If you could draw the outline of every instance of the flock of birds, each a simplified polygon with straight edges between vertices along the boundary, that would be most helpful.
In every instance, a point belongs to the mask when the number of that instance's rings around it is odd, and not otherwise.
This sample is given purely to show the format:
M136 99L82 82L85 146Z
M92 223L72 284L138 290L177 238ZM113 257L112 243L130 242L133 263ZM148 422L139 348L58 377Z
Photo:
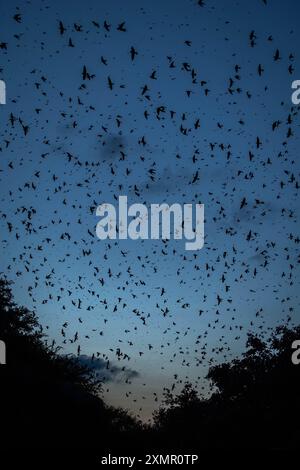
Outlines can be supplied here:
M271 109L265 110L271 88L264 74L283 74L288 85L295 68L295 53L276 43L276 34L267 33L264 38L251 28L243 37L249 50L250 63L238 63L238 50L232 51L225 69L221 70L217 89L201 61L211 37L207 31L206 44L200 46L188 37L189 27L169 25L172 42L168 44L169 53L164 55L165 47L143 48L143 39L133 34L132 18L115 22L107 18L85 16L81 22L57 18L41 24L35 35L28 30L34 25L25 11L17 8L9 23L10 35L0 41L1 73L9 75L15 53L24 71L21 88L1 111L1 119L7 115L1 131L0 152L1 206L0 210L2 274L13 281L19 298L37 311L43 327L63 353L72 353L90 363L107 384L106 393L110 391L114 376L123 396L122 403L143 416L143 402L159 402L160 390L143 380L149 367L152 376L159 367L169 390L178 391L185 380L191 380L204 395L210 387L203 379L203 371L217 362L229 360L238 353L249 329L263 335L269 333L274 325L294 321L299 259L297 252L299 243L297 201L300 186L295 151L297 143L298 109L273 95ZM182 244L173 241L99 242L95 233L97 206L104 202L116 202L122 194L129 195L132 202L203 202L206 210L206 236L204 248L198 252L185 252ZM155 26L148 18L146 8L141 7L140 12L145 37L153 38ZM192 3L201 25L201 14L211 6L203 0ZM267 309L268 304L280 311L274 321ZM32 67L27 48L29 40L36 67ZM44 5L39 9L42 16L51 6ZM134 382L140 379L142 383L138 392ZM213 115L210 109L219 110L219 115ZM31 101L23 101L28 92Z

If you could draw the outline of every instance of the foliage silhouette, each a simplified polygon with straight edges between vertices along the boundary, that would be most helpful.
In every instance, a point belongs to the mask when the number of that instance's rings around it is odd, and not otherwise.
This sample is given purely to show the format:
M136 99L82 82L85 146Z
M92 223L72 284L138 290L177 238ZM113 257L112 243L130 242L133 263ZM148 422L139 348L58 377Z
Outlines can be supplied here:
M106 406L100 397L101 385L90 370L80 364L75 358L58 355L59 349L47 344L45 336L34 313L23 307L19 307L14 303L9 282L2 279L0 283L0 337L7 345L7 365L0 367L2 405L1 410L1 423L4 434L3 447L62 447L91 447L104 448L117 434L122 435L126 431L139 430L141 425L125 410L121 410Z
M0 367L2 405L1 410L1 423L4 433L3 448L66 448L71 447L83 449L87 447L96 449L101 454L109 451L126 455L156 451L197 452L206 448L269 448L282 449L297 448L300 428L300 407L299 402L300 368L292 364L291 358L293 341L300 338L300 327L289 328L285 326L278 327L267 340L255 334L249 334L245 352L240 358L210 368L207 378L211 382L212 392L209 398L200 397L190 382L186 383L182 391L176 395L166 390L162 406L153 414L153 426L144 425L124 409L107 406L100 397L101 385L91 370L83 366L75 358L59 355L59 349L47 343L46 338L35 314L27 309L16 305L13 300L10 283L0 278L0 338L7 344L7 365Z
M300 383L300 366L293 365L291 359L293 341L300 338L300 327L290 328L283 326L276 328L267 342L255 334L248 334L247 349L243 356L228 363L221 364L210 368L207 378L210 380L214 391L209 399L201 399L190 383L187 383L179 395L173 396L170 391L166 392L164 405L154 414L154 428L164 437L167 446L175 445L180 448L263 448L278 449L297 448L300 431L299 419L300 415L299 389Z

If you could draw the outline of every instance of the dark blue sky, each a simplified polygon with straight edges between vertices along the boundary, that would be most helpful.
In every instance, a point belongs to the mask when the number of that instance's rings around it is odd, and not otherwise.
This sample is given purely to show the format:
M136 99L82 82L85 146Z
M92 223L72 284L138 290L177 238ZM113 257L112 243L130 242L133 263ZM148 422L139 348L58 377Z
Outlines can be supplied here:
M295 1L205 1L203 8L194 0L153 2L133 1L55 1L1 2L0 75L7 85L7 104L0 107L1 131L0 174L1 272L13 281L16 301L36 310L50 338L63 347L62 352L76 354L79 343L81 355L90 356L99 352L99 371L107 380L105 396L110 403L122 405L147 418L158 404L164 386L179 391L184 380L190 380L206 394L209 384L203 379L210 365L233 357L243 351L248 330L266 334L273 327L289 319L298 324L299 226L299 117L291 102L291 82L300 78L297 47L300 43L299 4ZM96 206L104 202L116 203L118 195L128 195L128 203L204 203L206 216L204 249L197 252L184 251L184 241L101 241L96 238ZM138 53L133 62L129 54L132 46ZM84 65L91 78L83 80L82 73ZM116 29L124 21L126 32ZM198 170L199 181L191 183ZM109 90L108 76L114 84Z

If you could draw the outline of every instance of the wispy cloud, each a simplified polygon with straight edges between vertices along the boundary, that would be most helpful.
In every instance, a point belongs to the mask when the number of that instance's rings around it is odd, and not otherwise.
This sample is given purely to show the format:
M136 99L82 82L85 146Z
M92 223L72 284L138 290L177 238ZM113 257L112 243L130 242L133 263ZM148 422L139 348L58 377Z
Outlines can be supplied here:
M107 382L122 382L127 380L131 380L139 376L139 374L137 371L127 368L126 369L115 365L100 358L94 358L90 356L86 355L81 355L77 357L77 359L81 365L88 368L98 375L100 379L104 380Z

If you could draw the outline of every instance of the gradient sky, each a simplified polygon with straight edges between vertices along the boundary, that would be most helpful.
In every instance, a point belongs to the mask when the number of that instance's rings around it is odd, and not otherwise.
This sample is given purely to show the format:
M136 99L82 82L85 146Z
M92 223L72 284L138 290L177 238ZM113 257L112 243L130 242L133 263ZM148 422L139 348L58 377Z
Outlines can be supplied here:
M147 420L159 404L163 387L173 387L176 393L188 379L206 395L209 385L204 379L209 366L234 357L244 350L247 330L267 335L271 328L288 320L299 324L299 241L299 117L291 102L291 82L300 78L297 49L300 42L299 3L295 1L257 0L252 2L205 0L203 8L195 0L136 1L54 1L1 2L0 38L0 79L6 80L8 104L0 107L1 136L0 147L0 188L1 272L14 282L13 291L17 302L35 310L50 339L62 346L61 353L76 354L79 343L84 361L99 352L99 375L107 378L104 395L109 403L126 407ZM205 203L205 247L197 252L184 251L184 241L101 241L96 238L96 206L105 202L117 204L118 195L127 195L129 203ZM82 71L85 65L92 78L83 81ZM138 53L133 62L129 56L132 45ZM126 32L118 31L116 26L125 21ZM108 88L108 76L113 81L113 91ZM61 20L65 29L62 35L58 29ZM26 136L21 125L30 127ZM192 183L197 170L200 180ZM265 70L259 77L258 64ZM277 121L280 125L272 131L272 124ZM278 48L280 60L273 60ZM150 177L152 168L155 172L154 182ZM111 26L105 31L104 20ZM201 128L194 128L198 118ZM11 112L16 119L12 126ZM83 250L92 251L83 257ZM145 84L149 90L142 95ZM19 22L13 17L20 13ZM76 331L79 339L73 342Z

